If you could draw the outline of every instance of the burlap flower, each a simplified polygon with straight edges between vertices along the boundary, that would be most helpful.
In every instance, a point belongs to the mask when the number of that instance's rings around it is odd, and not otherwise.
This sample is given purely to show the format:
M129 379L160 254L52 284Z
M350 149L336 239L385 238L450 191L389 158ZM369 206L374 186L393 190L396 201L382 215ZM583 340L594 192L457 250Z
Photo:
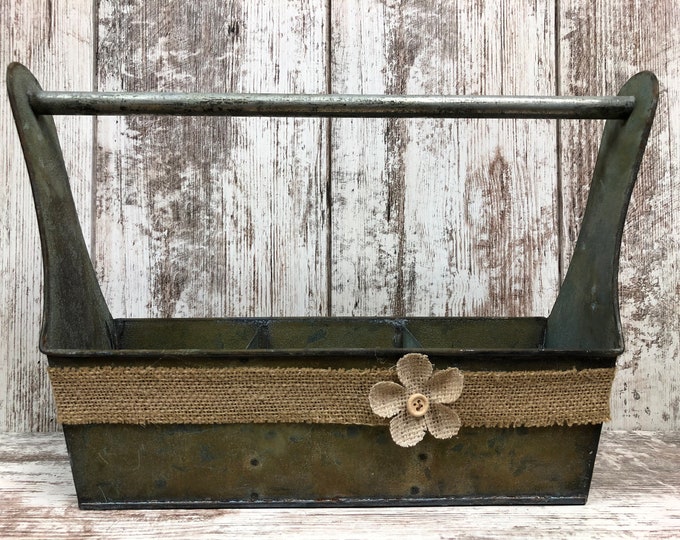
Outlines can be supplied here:
M422 440L428 430L435 438L444 439L452 437L458 433L461 423L459 416L452 408L447 406L459 398L463 388L463 376L457 368L450 368L433 373L433 367L426 355L411 353L401 358L397 363L397 375L403 386L395 382L385 381L374 384L369 393L369 401L374 414L384 418L393 418L390 422L390 434L397 445L404 447L413 446Z

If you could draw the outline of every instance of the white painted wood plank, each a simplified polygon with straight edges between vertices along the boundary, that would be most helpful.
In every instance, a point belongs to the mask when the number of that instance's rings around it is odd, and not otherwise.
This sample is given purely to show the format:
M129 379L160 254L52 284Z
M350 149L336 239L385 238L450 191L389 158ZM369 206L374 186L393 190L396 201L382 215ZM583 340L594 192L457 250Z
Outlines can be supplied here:
M223 510L78 511L63 439L60 434L0 435L0 538L79 538L104 536L108 538L223 538L225 534L239 538L372 538L416 537L424 540L447 538L568 538L675 537L680 527L680 473L677 465L680 452L680 433L606 432L602 437L588 503L584 506L545 506L410 508Z
M42 307L42 267L37 226L27 172L7 97L3 90L0 100L0 133L4 146L0 161L4 187L0 192L0 363L0 431L38 431L56 429L54 410L43 356L37 351ZM11 61L19 61L31 69L45 89L91 89L93 73L92 28L92 2L83 0L42 2L33 0L0 0L0 66L3 71ZM85 238L89 242L91 226L92 121L88 118L56 118L57 125Z
M332 310L336 315L546 315L555 299L558 283L556 128L550 121L516 121L345 120L333 122L332 137L333 216L332 231ZM407 94L554 94L555 82L552 2L527 5L501 0L489 2L414 2L388 3L369 0L354 0L333 3L331 80L333 92Z
M326 237L326 127L319 119L229 119L128 117L99 119L97 127L97 266L114 316L234 316L317 315L326 313ZM326 9L324 3L295 0L269 3L211 2L154 5L138 0L121 9L117 2L103 1L99 7L98 89L111 90L323 93L326 89Z
M621 255L620 284L621 314L627 351L620 359L612 395L612 428L680 430L680 254L680 207L678 195L680 128L677 119L680 115L680 3L670 0L595 3L562 0L560 20L561 93L605 94L616 93L621 85L636 72L647 69L657 73L661 86L660 103L627 218ZM562 129L563 155L563 187L565 260L570 255L585 204L584 190L591 176L602 124L565 122Z

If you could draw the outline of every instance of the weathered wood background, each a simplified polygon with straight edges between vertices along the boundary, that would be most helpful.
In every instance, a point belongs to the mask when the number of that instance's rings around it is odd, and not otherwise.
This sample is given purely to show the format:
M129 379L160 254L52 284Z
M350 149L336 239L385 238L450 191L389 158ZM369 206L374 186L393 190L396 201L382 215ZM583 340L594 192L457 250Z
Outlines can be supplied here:
M390 315L548 315L575 241L602 122L261 119L130 118L59 119L62 141L85 234L113 316ZM661 82L661 103L626 224L620 274L622 313L627 345L613 389L613 428L671 430L680 429L680 178L680 4L675 0L432 1L428 0L295 0L271 2L221 1L150 3L143 0L0 0L2 66L15 59L27 65L47 89L474 94L614 94L627 78L643 68L655 71ZM3 148L0 159L5 186L0 192L0 431L39 431L56 429L45 363L37 349L42 294L39 243L28 182L6 97L0 99Z

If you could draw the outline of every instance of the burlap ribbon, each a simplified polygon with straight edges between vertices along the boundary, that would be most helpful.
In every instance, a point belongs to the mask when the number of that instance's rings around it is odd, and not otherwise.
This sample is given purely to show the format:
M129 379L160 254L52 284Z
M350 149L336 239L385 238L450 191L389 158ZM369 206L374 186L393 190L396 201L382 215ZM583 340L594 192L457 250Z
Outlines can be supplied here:
M368 400L369 389L377 382L396 379L394 370L356 370L303 368L193 367L50 367L49 372L56 399L59 421L65 424L115 423L126 424L330 423L335 424L380 425L389 422L372 413ZM611 368L559 371L465 371L463 393L454 405L465 427L529 427L600 423L609 420L609 397L615 370Z

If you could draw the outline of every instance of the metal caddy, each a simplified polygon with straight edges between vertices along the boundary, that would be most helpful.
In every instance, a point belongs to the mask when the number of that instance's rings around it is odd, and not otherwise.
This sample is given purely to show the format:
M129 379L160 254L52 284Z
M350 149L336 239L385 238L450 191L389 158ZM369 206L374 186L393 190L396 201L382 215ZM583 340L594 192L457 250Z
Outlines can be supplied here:
M97 93L44 91L26 67L16 63L8 66L8 91L31 182L40 232L44 269L44 309L40 348L49 360L49 369L81 509L211 507L521 504L582 504L586 501L602 424L609 416L609 398L616 360L623 350L617 287L619 250L626 212L656 109L659 87L654 75L645 71L632 77L615 97L499 97L228 94ZM113 319L104 300L80 228L52 115L135 115L500 118L606 119L581 231L564 281L549 317L518 318L338 318ZM377 399L376 387L387 393Z

